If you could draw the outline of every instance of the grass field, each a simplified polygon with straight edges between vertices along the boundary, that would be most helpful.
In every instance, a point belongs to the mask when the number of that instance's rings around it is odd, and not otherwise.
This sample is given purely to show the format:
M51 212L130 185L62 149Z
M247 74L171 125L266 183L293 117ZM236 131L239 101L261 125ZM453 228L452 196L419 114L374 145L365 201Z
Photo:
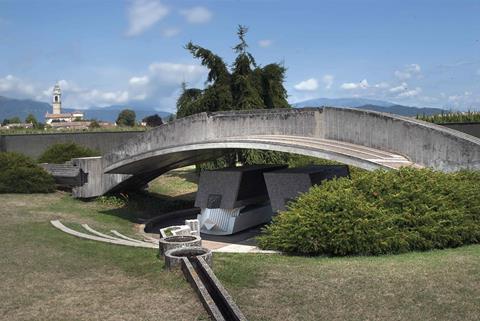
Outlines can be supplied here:
M163 271L163 263L154 250L131 248L98 243L72 237L51 227L48 220L59 219L71 226L86 223L101 231L115 229L134 237L138 231L137 218L145 214L141 209L74 200L64 192L46 195L0 195L0 290L0 320L209 320L193 291L180 274ZM236 301L249 320L480 320L480 244L456 249L380 257L313 258L273 255L214 254L214 270ZM192 179L180 171L157 180L152 188L162 201L164 197L192 199Z

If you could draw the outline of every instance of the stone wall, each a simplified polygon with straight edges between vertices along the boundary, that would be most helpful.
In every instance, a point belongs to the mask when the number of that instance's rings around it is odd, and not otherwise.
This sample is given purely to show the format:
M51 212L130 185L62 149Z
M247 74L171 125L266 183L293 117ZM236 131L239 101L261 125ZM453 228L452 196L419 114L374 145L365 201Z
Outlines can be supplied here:
M129 139L143 132L141 131L124 131L120 132L91 132L69 133L30 134L8 135L0 135L0 151L5 152L16 152L24 154L31 157L36 158L43 153L43 151L53 144L71 142L99 151L102 155L112 150L116 147L124 143Z

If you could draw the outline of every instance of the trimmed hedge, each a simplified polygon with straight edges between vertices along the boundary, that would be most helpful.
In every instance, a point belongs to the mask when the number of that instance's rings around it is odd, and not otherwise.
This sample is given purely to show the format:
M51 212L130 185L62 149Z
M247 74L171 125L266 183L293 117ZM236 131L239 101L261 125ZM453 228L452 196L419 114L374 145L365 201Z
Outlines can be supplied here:
M289 205L288 210L277 215L258 239L260 247L298 254L342 256L347 255L371 255L388 254L455 247L480 242L480 172L463 171L449 174L426 169L403 168L397 171L379 171L358 173L353 180L343 178L326 182L312 188Z
M99 156L101 154L96 151L86 147L71 142L69 143L61 143L53 144L42 153L38 159L38 163L53 163L60 164L69 161L74 158L85 157Z
M2 152L0 155L0 193L47 193L55 191L55 185L53 177L51 175L34 163L32 159L20 154L7 152Z

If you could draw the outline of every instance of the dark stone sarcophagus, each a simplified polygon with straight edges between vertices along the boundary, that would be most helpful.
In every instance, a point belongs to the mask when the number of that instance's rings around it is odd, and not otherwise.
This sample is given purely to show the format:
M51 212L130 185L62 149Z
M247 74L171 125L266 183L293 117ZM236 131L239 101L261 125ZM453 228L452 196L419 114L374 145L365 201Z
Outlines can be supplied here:
M285 210L285 206L289 201L293 200L299 196L299 194L307 192L312 185L320 185L322 181L332 179L336 177L349 177L349 169L347 165L312 165L307 167L283 169L264 173L265 180L267 187L272 209L275 212Z
M222 235L231 234L269 221L272 214L271 208L268 202L268 193L263 174L269 172L287 167L283 165L253 165L247 166L209 171L205 171L201 173L195 202L195 206L201 208L201 213L198 217L200 225L200 230L204 233Z

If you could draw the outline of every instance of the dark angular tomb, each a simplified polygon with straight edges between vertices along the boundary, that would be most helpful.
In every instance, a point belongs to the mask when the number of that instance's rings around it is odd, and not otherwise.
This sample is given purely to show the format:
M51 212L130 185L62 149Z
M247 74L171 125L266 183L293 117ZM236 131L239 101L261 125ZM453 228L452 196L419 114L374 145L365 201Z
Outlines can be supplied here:
M54 179L57 186L70 188L72 187L81 186L88 181L88 174L85 173L78 167L69 162L61 164L57 164L47 163L40 164L41 167L52 175Z
M252 165L242 167L230 168L208 171L203 171L200 176L195 203L195 207L206 208L216 208L231 209L252 204L262 203L268 200L268 194L263 175L264 173L285 168L287 167L283 165Z
M265 180L267 187L273 212L277 212L286 209L285 205L290 201L296 199L300 193L307 192L312 185L320 185L322 181L332 179L336 177L349 177L349 169L347 165L312 165L307 167L283 169L264 173Z

